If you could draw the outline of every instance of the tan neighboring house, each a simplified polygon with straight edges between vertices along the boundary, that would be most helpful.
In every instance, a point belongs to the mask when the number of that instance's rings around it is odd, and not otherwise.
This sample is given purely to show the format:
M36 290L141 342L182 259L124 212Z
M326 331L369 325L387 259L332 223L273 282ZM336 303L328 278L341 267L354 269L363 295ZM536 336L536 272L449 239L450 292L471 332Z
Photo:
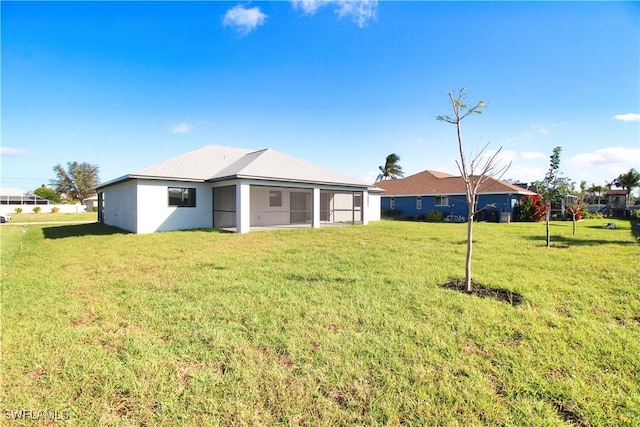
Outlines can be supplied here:
M605 193L604 197L606 200L606 207L605 212L608 217L622 218L626 216L629 208L627 204L628 196L628 191L625 189L620 189L618 190L609 190Z

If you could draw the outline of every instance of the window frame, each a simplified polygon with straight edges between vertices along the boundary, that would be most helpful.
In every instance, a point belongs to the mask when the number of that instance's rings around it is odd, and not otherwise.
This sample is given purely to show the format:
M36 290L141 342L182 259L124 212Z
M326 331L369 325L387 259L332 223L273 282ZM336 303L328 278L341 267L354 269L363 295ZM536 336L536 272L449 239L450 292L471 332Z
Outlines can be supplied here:
M440 207L449 205L449 200L448 196L447 196L441 195L443 196L435 196L434 199L434 206L440 206ZM438 203L438 199L440 199L440 203Z
M282 207L282 191L280 190L270 190L269 193L269 207Z
M353 207L361 209L362 207L362 194L360 193L354 193L353 196Z
M167 187L168 207L196 207L196 187ZM181 194L181 198L180 202L175 203L176 197L172 198L170 192L178 190Z
M390 197L390 209L395 209L395 197Z
M422 210L422 197L420 196L416 196L416 210Z

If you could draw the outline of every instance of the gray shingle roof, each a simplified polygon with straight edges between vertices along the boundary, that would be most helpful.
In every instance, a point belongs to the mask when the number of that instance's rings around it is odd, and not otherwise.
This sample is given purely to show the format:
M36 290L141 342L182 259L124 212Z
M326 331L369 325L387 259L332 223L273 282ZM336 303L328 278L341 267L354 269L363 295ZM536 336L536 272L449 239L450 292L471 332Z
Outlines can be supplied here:
M251 152L251 150L213 145L209 145L142 169L131 174L136 177L162 178L196 180L206 180L231 164L235 162Z
M229 177L254 178L258 179L288 181L320 183L335 184L345 184L359 186L370 186L368 184L348 176L314 164L271 149L260 151L248 154L233 164L211 177L212 180L222 179Z
M369 184L340 173L288 155L271 149L257 151L213 145L209 145L148 167L113 181L102 184L101 188L123 180L135 178L204 181L214 181L237 178L249 178L262 180L313 183L344 185L363 187L369 187Z

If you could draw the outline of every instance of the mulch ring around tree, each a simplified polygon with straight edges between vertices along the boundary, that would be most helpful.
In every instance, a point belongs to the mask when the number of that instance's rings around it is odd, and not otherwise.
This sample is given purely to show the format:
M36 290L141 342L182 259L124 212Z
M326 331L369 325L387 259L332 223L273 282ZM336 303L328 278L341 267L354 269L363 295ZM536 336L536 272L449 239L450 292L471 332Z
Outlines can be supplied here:
M523 301L523 296L516 292L510 290L504 289L488 288L481 284L475 283L472 282L472 291L468 294L483 298L491 298L515 306L520 305ZM442 288L454 290L467 294L464 281L460 280L452 280L441 285Z

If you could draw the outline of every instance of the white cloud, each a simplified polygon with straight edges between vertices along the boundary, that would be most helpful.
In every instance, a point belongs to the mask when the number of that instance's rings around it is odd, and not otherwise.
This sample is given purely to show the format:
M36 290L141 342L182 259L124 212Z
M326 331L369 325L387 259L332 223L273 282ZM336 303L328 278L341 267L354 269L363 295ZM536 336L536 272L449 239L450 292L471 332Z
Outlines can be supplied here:
M519 164L514 163L506 173L504 177L515 181L531 183L538 180L541 180L546 172L545 168L537 167L526 167Z
M537 136L549 136L549 131L545 128L539 128L536 126L531 126L531 131L522 134L514 137L508 138L506 140L507 143L511 143L528 142L532 140Z
M361 27L366 26L367 22L376 18L377 14L377 7L378 3L377 0L361 0L359 1L340 1L337 11L339 18L349 17Z
M521 155L523 159L529 160L533 160L542 159L548 157L544 154L539 152L521 152Z
M322 7L329 5L335 6L335 11L339 18L350 18L362 28L371 20L375 19L377 15L378 0L291 0L295 8L301 8L305 14L313 15Z
M4 147L0 147L0 154L5 155L13 156L14 155L27 155L29 154L27 150L25 149L20 148Z
M267 17L267 15L261 12L258 7L254 7L248 9L241 5L238 5L228 10L223 19L223 25L235 28L240 34L245 35L249 33L259 26L264 24Z
M180 123L172 126L170 130L171 130L171 133L178 134L186 134L191 132L193 128L193 125L189 123Z
M305 14L311 15L317 12L320 7L330 3L330 0L292 0L294 8L298 8L302 9Z
M592 167L600 167L604 166L611 167L621 167L625 168L627 164L631 167L640 163L640 148L620 147L608 147L589 152L579 154L570 158L568 162L571 166L583 168Z
M511 150L501 150L499 154L497 155L496 159L499 165L505 165L516 160L517 156L518 156L516 152ZM483 153L482 160L488 160L492 156L496 155L497 150L488 150ZM471 156L475 156L475 154L471 152Z
M616 115L613 117L616 121L617 120L628 122L640 122L640 114L632 113L625 113L627 114L622 114Z

